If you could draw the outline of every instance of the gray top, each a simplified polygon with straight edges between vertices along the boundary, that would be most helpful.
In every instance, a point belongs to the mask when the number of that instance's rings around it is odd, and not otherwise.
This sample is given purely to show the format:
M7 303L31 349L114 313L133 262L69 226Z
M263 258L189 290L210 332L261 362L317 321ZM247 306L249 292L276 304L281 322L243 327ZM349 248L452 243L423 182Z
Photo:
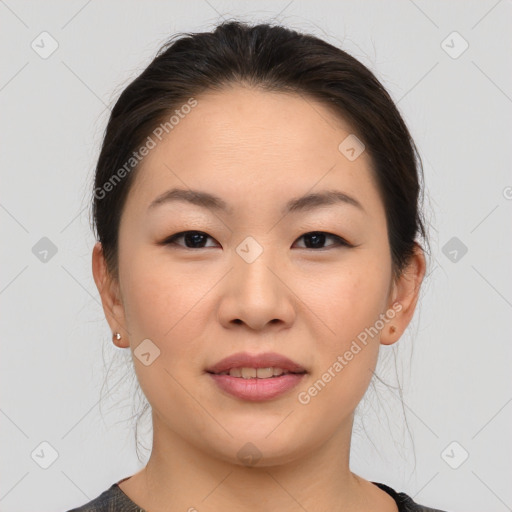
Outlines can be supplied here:
M91 501L77 508L67 511L68 512L146 512L143 508L134 503L121 489L118 485L122 480L117 483L112 484L110 488ZM411 497L402 492L397 492L387 485L377 482L371 482L389 494L396 501L399 512L446 512L441 510L427 507L414 502Z

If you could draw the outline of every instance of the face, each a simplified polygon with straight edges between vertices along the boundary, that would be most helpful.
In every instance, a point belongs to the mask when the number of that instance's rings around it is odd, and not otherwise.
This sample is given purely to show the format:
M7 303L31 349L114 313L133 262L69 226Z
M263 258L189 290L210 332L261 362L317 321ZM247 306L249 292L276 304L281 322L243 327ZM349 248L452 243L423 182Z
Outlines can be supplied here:
M338 148L352 128L319 103L296 95L265 92L236 87L196 98L198 103L143 160L122 213L119 235L119 285L111 297L103 288L102 299L113 331L120 331L131 350L139 383L152 408L155 434L184 439L193 447L218 458L240 464L239 450L250 441L263 457L259 465L282 463L302 457L332 438L349 433L354 410L366 391L377 361L379 344L396 342L413 313L416 297L408 284L393 282L391 261L384 207L371 173L371 161L367 152L352 160ZM222 359L237 352L277 352L300 364L307 372L292 389L268 400L245 400L221 390L206 370ZM212 203L195 204L179 199L151 203L173 188L206 192L219 197L227 209L216 208ZM303 202L286 212L288 203L304 195L334 190L355 200L326 203ZM100 283L101 253L94 253L95 282ZM145 341L146 365L139 359L137 347ZM394 336L384 334L392 323L397 328Z

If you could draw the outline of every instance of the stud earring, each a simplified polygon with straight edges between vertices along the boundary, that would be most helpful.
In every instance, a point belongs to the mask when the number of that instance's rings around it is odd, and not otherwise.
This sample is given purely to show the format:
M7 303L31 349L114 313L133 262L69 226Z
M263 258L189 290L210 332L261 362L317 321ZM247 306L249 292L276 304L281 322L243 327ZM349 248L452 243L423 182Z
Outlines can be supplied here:
M114 344L115 342L120 340L122 336L121 335L119 332L115 332L114 334L113 332L113 338Z

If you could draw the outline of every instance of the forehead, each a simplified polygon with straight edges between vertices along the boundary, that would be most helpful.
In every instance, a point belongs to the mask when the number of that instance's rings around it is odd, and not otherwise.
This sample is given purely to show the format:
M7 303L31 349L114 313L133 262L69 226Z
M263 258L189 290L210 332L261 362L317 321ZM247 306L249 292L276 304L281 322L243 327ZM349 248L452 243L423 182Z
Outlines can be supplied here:
M197 98L198 105L175 126L167 138L167 149L178 149L189 158L205 159L209 157L227 159L231 158L235 162L245 162L250 165L252 161L275 163L275 158L286 157L287 161L314 161L320 165L337 154L341 136L351 134L350 126L326 106L304 95L276 92L271 92L239 86L233 86L221 91L208 93Z
M366 196L375 194L370 168L371 160L365 151L354 161L348 160L339 150L340 143L352 133L350 125L323 104L311 98L297 94L270 92L235 85L222 91L209 92L196 98L197 104L188 114L180 116L179 121L156 145L143 160L133 186L137 200L147 206L155 197L173 186L207 189L221 196L238 199L240 195L259 197L268 196L270 192L276 197L288 190L291 198L319 188L331 188L335 186L355 195L359 189Z

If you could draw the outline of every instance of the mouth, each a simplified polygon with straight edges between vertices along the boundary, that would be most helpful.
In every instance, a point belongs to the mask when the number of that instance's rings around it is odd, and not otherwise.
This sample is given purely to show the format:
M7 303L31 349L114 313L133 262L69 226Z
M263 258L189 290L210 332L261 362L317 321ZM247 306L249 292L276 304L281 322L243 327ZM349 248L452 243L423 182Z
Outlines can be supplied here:
M280 354L270 353L255 355L247 353L237 353L222 360L205 370L220 391L240 400L249 401L264 401L274 399L285 394L298 385L308 372L303 366Z
M279 367L263 367L259 368L247 367L235 367L221 372L216 372L208 371L206 372L215 375L228 375L232 377L246 379L267 379L278 378L284 375L292 374L299 375L307 373L305 370L301 371L289 371Z
M296 362L285 356L274 352L268 352L261 354L239 353L234 354L223 359L212 366L206 369L206 372L217 375L229 375L233 377L248 379L255 378L272 378L279 377L284 374L302 374L307 373L306 369Z

